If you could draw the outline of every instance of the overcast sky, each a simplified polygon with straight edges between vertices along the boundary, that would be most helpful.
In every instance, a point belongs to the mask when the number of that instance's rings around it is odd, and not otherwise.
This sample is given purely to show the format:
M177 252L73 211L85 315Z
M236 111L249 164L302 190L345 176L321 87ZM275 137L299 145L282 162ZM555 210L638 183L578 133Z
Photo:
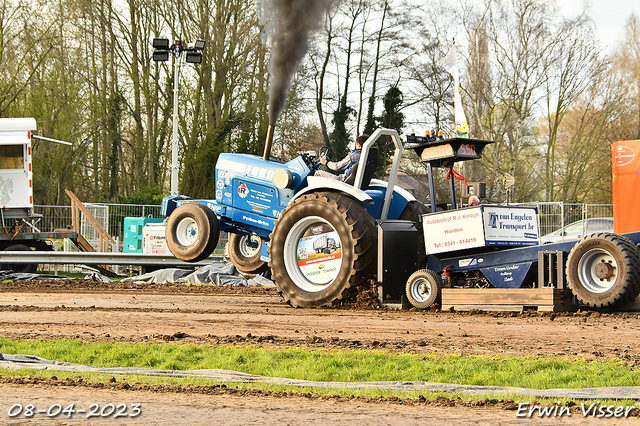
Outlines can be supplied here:
M624 32L624 27L628 17L634 12L640 17L640 0L586 0L589 7L588 13L594 21L597 27L597 31L606 50L608 50L622 40ZM562 14L568 17L575 16L581 12L585 3L585 0L559 0L558 3L561 9Z

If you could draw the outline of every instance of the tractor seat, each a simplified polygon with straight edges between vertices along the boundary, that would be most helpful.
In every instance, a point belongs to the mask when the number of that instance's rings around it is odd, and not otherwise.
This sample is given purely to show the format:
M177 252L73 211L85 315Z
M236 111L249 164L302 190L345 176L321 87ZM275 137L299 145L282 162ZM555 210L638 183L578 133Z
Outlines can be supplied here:
M368 189L371 180L376 170L378 164L379 150L375 145L370 147L365 167L364 174L362 184L360 189L364 191L364 190ZM346 184L354 185L355 180L358 168L362 162L359 162L355 165L354 165L349 176L345 181Z

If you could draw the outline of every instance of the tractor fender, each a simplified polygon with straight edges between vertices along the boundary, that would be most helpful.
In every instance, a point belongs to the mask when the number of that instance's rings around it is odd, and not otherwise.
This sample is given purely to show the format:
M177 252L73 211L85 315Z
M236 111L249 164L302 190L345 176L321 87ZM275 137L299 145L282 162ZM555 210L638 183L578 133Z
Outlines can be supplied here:
M365 192L351 185L334 179L317 176L307 176L307 182L308 186L295 194L291 201L292 201L306 194L317 192L336 192L343 193L353 198L361 203L369 203L374 199Z
M418 200L408 191L401 187L396 185L394 188L394 192L400 195L408 202L414 202ZM369 186L369 188L382 187L387 188L389 183L383 180L375 179L371 179Z
M170 216L173 211L177 208L178 202L186 200L190 200L193 198L183 195L169 195L171 196L164 197L162 201L161 210L160 215L164 217Z
M396 185L393 191L393 196L387 218L390 219L398 219L408 204L417 202L417 199L409 192L403 188ZM369 190L381 190L384 194L388 189L388 182L376 179L372 179L369 185Z

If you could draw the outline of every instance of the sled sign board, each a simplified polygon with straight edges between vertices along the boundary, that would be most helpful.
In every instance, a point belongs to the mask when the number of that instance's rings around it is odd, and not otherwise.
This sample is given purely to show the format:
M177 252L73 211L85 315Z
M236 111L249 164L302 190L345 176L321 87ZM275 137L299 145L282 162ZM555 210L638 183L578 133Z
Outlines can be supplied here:
M425 236L425 246L427 254L433 254L485 246L485 240L483 226L482 206L467 208L424 215L422 218L423 228Z
M488 206L483 206L483 213L485 236L487 245L494 246L525 246L538 244L538 226L536 209L531 207Z
M538 244L538 226L536 208L522 207L484 205L474 207L423 215L422 220L425 239L426 254L434 254L487 246L525 246Z

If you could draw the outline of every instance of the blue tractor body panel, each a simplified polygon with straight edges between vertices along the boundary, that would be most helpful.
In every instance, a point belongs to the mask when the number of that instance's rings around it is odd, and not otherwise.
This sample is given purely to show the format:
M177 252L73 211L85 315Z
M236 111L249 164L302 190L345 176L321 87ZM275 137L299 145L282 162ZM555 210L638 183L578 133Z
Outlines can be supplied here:
M222 153L219 157L216 167L216 201L220 204L233 207L252 213L277 219L280 213L288 204L295 193L306 186L306 177L312 173L300 156L287 163L283 163L271 160L267 161L255 155ZM287 188L277 188L274 182L275 173L282 169L290 170L293 180L292 184Z

